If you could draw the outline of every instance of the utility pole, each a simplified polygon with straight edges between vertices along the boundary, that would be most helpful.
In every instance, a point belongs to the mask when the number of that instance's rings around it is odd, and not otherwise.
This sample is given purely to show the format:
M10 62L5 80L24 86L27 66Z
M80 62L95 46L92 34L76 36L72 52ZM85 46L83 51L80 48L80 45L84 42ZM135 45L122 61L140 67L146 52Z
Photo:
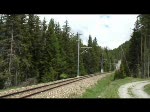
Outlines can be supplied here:
M77 72L77 76L78 78L80 73L79 68L80 56L80 45L79 35L81 35L83 34L79 34L77 31L78 44L78 63ZM82 53L88 51L86 50L93 47L81 47L81 48L86 49L81 53L82 55Z
M80 48L79 35L80 35L82 34L78 34L78 31L77 33L78 43L78 64L77 73L77 77L79 77L79 60Z
M110 70L109 70L111 73L111 58L110 61Z
M104 72L103 67L103 54L102 52L101 64L101 73L103 73Z

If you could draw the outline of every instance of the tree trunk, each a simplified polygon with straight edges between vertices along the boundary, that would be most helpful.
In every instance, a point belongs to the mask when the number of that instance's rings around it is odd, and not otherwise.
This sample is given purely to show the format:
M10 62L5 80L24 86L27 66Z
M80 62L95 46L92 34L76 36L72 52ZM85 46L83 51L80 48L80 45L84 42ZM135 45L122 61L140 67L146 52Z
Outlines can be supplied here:
M15 86L17 86L18 82L17 77L18 79L18 71L16 69L15 81Z
M8 72L9 70L8 82L11 82L11 69L12 59L13 47L13 26L12 26L11 39L10 54L9 63L9 67Z

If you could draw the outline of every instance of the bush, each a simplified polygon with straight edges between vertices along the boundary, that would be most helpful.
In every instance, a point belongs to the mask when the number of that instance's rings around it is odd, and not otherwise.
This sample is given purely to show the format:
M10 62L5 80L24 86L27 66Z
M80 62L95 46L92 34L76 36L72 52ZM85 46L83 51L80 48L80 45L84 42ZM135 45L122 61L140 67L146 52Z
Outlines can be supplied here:
M80 74L82 76L86 75L88 73L84 70L82 70ZM75 76L76 76L76 75L75 74Z
M60 75L61 80L62 79L64 79L68 78L68 74L64 74L64 73Z
M54 74L51 74L47 72L46 72L42 78L42 82L44 83L48 82L53 81L53 76L52 75Z
M0 89L1 89L5 88L6 76L4 74L0 73Z
M115 71L114 80L118 79L122 79L126 76L123 75L125 74L120 71L120 70L116 70L118 71Z
M57 72L51 67L50 66L50 71L46 72L45 73L42 77L42 80L40 80L44 83L57 80L58 78L58 72Z
M37 84L37 79L35 78L30 78L28 79L20 84L19 86L23 87L21 86L27 86Z

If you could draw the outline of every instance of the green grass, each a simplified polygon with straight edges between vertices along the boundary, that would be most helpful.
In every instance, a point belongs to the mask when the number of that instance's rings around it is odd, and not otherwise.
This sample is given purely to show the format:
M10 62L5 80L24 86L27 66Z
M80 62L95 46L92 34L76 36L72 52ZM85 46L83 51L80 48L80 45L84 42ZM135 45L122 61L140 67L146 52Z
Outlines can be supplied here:
M16 89L21 87L9 87L11 88L1 89L0 88L0 92L7 91L12 89Z
M144 91L150 95L150 84L149 84L145 86L144 87Z
M91 88L86 90L86 91L82 96L81 98L119 98L118 93L118 89L121 85L131 82L136 81L140 81L144 79L137 78L127 77L123 79L113 80L114 78L114 74L113 74L111 75L110 75L106 77L99 81L98 82L95 86Z

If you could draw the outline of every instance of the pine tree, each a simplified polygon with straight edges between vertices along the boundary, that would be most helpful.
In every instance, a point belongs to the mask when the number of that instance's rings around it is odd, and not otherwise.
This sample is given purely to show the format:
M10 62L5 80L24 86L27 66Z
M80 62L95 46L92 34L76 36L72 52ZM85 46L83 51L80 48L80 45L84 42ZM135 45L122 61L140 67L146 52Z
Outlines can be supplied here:
M6 83L9 83L8 86L14 85L18 85L18 83L20 80L22 70L20 66L22 65L21 60L21 54L22 54L24 49L22 47L24 37L22 28L21 27L22 20L20 19L24 18L20 15L15 15L15 14L13 15L6 15L4 16L5 20L5 28L4 35L2 36L6 37L1 40L1 41L4 45L3 49L5 49L5 53L1 55L3 55L5 61L5 65L6 69L4 70L7 75L7 79Z
M7 47L8 47L8 43L9 39L6 38L5 35L7 29L6 28L6 16L1 14L0 17L0 89L4 88L6 80L10 77L7 75L8 71L8 55L7 57L8 52Z
M45 17L43 21L41 24L42 24L41 27L41 37L39 39L39 43L40 43L38 47L40 48L39 53L40 54L39 57L38 70L39 68L39 76L37 77L38 81L38 82L42 82L42 78L44 75L46 71L46 69L45 69L47 65L47 61L45 60L47 60L46 47L47 39L46 35L47 27Z
M130 68L132 73L134 77L137 77L138 75L138 69L137 69L139 64L140 58L140 36L141 38L140 32L137 32L135 28L133 34L131 38L131 43L129 47L129 57L128 55L129 59L128 60L129 64L129 68Z
M149 47L150 42L149 35L150 35L149 31L150 25L150 15L146 14L141 14L143 15L139 15L139 21L141 28L140 27L141 31L141 65L142 73L144 78L149 77L149 56L150 52L149 54L150 50L149 52L150 45Z
M36 52L36 46L37 42L36 44L37 38L35 36L35 26L36 28L35 23L35 15L33 14L29 14L28 16L27 29L28 35L27 33L28 39L29 37L28 44L29 52L28 59L30 59L30 61L31 65L29 69L30 69L30 73L28 74L26 74L26 79L25 77L26 81L31 75L34 76L35 76L40 73L38 73L36 62L37 64L36 54L37 50Z
M71 65L74 63L73 60L74 62L73 58L74 58L72 46L70 35L70 31L71 29L68 24L68 22L66 19L65 24L64 26L63 24L62 38L62 42L61 47L62 47L64 52L64 56L66 61L64 70L66 74L71 75L73 71L73 69ZM71 69L68 69L69 68Z
M85 66L88 74L94 73L93 62L93 49L89 49L87 53L84 58L85 62L84 60L85 63ZM88 43L88 47L91 47L93 44L91 35L89 35Z
M45 67L45 71L44 71L45 73L42 78L43 81L52 81L57 79L58 78L57 65L59 54L59 49L58 42L54 29L55 26L54 19L51 19L49 23L47 32L46 33L46 46L45 50L47 55L46 56L45 65L44 69Z
M93 59L94 65L93 63L94 71L95 72L101 71L100 70L100 47L99 49L97 41L96 36L93 41L92 50L93 48Z

